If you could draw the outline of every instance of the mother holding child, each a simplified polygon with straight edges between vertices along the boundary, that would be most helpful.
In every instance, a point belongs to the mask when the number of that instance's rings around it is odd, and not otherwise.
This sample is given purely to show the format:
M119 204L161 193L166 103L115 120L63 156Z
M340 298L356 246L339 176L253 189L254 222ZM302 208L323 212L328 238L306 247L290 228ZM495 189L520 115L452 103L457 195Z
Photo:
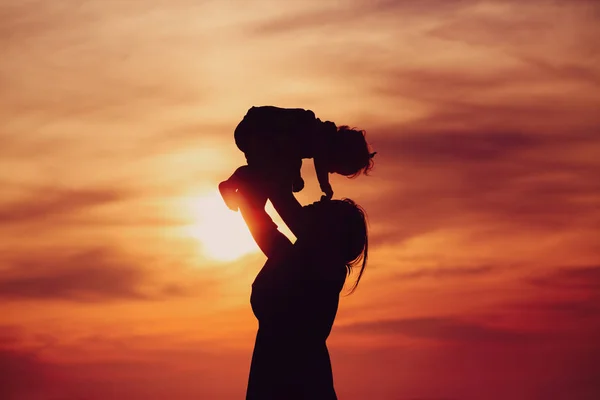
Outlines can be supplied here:
M374 153L370 153L364 132L317 119L312 111L265 106L251 108L235 131L236 144L246 155L247 165L237 169L231 177L218 186L229 208L240 211L256 243L268 259L252 284L251 307L259 323L251 365L246 400L257 400L336 399L331 363L326 343L337 312L340 293L352 269L361 266L352 290L357 287L366 265L368 253L368 236L365 211L350 199L332 200L333 192L328 179L329 172L353 177L372 169ZM320 201L303 207L292 193L302 190L304 183L300 174L302 158L313 158L323 196ZM298 240L294 244L281 232L264 209L268 198L276 211Z

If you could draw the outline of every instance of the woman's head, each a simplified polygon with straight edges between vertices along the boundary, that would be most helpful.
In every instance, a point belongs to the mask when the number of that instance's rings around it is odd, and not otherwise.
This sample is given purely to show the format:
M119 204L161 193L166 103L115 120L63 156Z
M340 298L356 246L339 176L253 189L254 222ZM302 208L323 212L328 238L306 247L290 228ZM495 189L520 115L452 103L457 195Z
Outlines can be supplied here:
M317 202L304 207L310 211L311 227L309 234L314 241L319 243L321 251L345 264L349 275L357 265L362 264L352 291L357 287L366 266L368 254L368 235L366 211L349 198L340 200L326 200Z
M345 125L337 128L334 144L330 158L330 172L336 173L350 177L355 177L363 173L367 175L369 171L373 168L374 162L373 158L376 153L371 153L369 145L366 140L366 132L363 130L353 129Z

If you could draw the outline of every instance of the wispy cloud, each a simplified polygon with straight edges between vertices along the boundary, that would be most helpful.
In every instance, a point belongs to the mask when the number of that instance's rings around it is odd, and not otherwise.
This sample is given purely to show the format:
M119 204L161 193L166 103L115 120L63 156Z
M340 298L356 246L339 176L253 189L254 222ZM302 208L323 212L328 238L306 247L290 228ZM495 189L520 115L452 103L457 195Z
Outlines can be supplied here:
M5 260L0 278L0 298L7 300L57 300L79 302L112 302L116 301L166 299L173 296L178 297L189 293L185 286L177 283L157 282L149 270L126 259L109 248L97 248L73 253L39 251L31 255Z
M43 187L37 189L26 197L26 198L0 205L0 223L5 224L11 224L31 222L38 222L52 218L77 214L83 212L88 211L94 207L114 203L120 201L128 197L126 192L115 189L106 189L96 188L85 190L77 190L61 189L54 187Z
M401 335L414 338L437 340L443 342L466 342L479 343L483 342L496 343L523 343L523 342L543 339L543 335L501 328L497 328L450 317L426 317L422 318L396 319L368 321L344 326L338 329L343 332L363 334L384 334Z
M311 10L305 11L284 13L282 16L272 17L258 23L252 27L251 32L262 35L270 36L285 33L292 33L307 30L312 30L335 27L342 27L372 18L390 17L407 18L423 15L425 11L441 14L447 12L455 11L475 3L470 0L453 0L449 1L429 0L417 2L401 0L393 0L371 1L360 0L346 2L342 4L337 3L331 4L319 2L319 6L311 5Z
M50 381L51 366L40 359L37 354L22 350L14 350L3 347L0 342L0 397L4 399L17 399L32 392L37 392L47 386Z
M600 72L594 57L599 49L598 1L348 0L226 2L185 0L28 2L5 0L0 12L0 186L0 296L16 329L0 326L0 372L16 382L8 398L26 386L25 375L38 376L47 363L65 379L56 397L92 399L240 398L244 391L255 322L247 305L251 280L265 258L258 256L217 266L202 257L200 243L180 230L200 220L181 198L200 196L245 160L232 141L233 130L249 106L263 104L311 108L322 118L366 129L378 155L372 176L350 180L332 176L336 196L352 198L365 207L372 223L370 264L358 292L341 300L340 321L360 321L335 328L330 343L339 398L428 399L597 398L598 345L597 240L599 184L598 91ZM302 201L311 202L319 196L316 181L307 175ZM182 346L179 338L219 337L208 346ZM205 349L224 349L232 343L245 349L221 358ZM125 336L109 337L101 334L109 324Z
M393 276L401 281L408 281L422 279L444 280L445 279L462 279L470 277L484 276L494 272L494 271L498 269L491 266L480 266L472 267L467 266L463 267L455 267L433 268L422 268L411 271L408 271L395 274Z
M400 127L373 131L374 143L380 149L376 174L389 181L396 181L395 187L384 189L384 196L376 195L366 203L371 218L379 222L390 221L388 228L381 231L381 240L400 239L447 227L491 230L508 225L542 229L555 227L589 229L600 219L594 200L600 195L600 188L595 177L600 166L594 158L584 155L592 149L600 148L600 143L593 132L578 134L573 133L540 135L523 132L495 130L440 130L426 131Z
M530 283L537 286L558 289L565 289L588 290L593 292L600 289L600 266L592 265L594 266L580 267L573 267L557 269L548 273L544 276L539 276L529 280Z

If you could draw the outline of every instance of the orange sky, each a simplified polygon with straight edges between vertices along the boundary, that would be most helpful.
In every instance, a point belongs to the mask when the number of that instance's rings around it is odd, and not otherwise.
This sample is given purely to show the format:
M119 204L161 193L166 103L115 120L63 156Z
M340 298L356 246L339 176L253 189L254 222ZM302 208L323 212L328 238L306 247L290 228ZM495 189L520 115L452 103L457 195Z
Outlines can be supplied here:
M367 209L371 228L371 261L356 294L344 298L329 342L339 400L384 399L538 400L543 399L589 400L600 398L600 250L597 232L600 225L600 27L597 1L351 0L255 1L129 0L0 0L0 398L14 400L243 399L256 326L249 304L250 285L264 261L235 214L218 201L215 185L245 160L233 142L233 128L252 104L310 108L321 118L365 129L378 157L372 176L350 180L332 177L336 197L350 197ZM317 199L319 192L311 162L303 163L307 187L299 197L304 204ZM223 252L240 256L225 261Z

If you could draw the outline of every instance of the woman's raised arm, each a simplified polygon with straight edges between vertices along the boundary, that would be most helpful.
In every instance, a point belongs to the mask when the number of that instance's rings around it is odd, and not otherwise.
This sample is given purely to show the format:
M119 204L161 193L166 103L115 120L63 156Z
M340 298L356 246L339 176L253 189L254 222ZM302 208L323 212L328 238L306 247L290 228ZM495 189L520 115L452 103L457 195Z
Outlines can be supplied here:
M283 254L292 248L292 244L288 238L276 228L278 227L273 221L264 208L264 204L260 204L251 189L246 187L237 189L240 196L240 211L255 241L259 247L268 258L272 258Z
M283 188L272 188L271 192L269 197L273 206L282 219L295 236L298 237L300 233L304 228L306 221L303 208L289 188Z

